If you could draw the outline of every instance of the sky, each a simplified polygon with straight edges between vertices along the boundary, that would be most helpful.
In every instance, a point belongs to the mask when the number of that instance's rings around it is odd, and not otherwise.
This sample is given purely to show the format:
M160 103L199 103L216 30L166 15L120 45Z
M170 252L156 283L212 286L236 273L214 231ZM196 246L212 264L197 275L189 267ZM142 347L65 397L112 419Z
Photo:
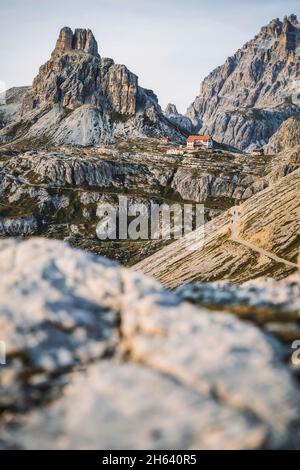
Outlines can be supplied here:
M139 77L139 85L151 89L156 93L163 109L170 102L176 104L179 111L184 113L199 92L201 81L217 66L223 64L227 57L234 54L243 44L257 34L261 26L267 24L271 19L294 13L300 17L300 0L246 0L108 0L0 0L0 89L16 86L30 85L40 66L49 59L60 30L64 26L90 28L97 39L100 56L113 58L116 63L124 64Z

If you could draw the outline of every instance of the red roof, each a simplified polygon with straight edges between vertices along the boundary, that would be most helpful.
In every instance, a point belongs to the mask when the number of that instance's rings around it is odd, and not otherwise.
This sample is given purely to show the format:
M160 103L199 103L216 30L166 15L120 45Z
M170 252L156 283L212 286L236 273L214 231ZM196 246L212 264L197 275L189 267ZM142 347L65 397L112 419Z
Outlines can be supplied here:
M212 136L206 135L192 135L188 137L187 142L191 142L200 141L206 142L212 140Z

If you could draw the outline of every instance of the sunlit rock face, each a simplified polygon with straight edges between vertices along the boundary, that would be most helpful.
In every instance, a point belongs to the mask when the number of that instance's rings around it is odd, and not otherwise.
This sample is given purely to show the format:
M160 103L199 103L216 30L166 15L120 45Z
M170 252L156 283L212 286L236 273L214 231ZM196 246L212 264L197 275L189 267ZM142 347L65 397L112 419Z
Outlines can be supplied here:
M300 46L300 25L295 14L281 20L277 19L273 20L231 57L226 60L225 64L215 69L201 84L200 92L186 114L192 121L196 131L212 134L217 141L231 145L243 150L249 150L253 145L260 146L265 145L283 122L290 117L300 115L299 88L300 73L299 68Z
M166 108L164 112L165 116L172 122L181 128L186 130L186 132L191 133L192 131L192 124L191 120L187 117L179 113L175 104L169 103Z
M79 50L84 51L93 55L98 56L98 46L96 41L91 30L83 29L76 29L74 34L70 27L64 27L60 32L53 55L57 54L63 51Z
M15 119L1 125L1 106L0 110L0 126L4 127L0 133L0 143L7 143L22 138L57 144L66 143L76 145L89 146L122 138L135 137L159 137L166 135L178 142L183 142L185 129L182 130L163 114L154 93L139 86L138 77L123 64L115 64L112 59L99 57L97 42L89 29L76 29L74 33L69 27L63 27L49 61L42 65L32 85L22 100L20 114L16 115Z
M204 204L205 222L210 221L231 207L244 202L296 170L300 165L300 149L286 152L271 159L263 157L249 158L239 154L203 152L201 156L168 154L169 145L154 139L130 139L111 145L93 148L84 148L65 145L75 139L87 139L86 129L75 127L64 141L64 127L57 136L63 146L27 151L11 151L2 148L0 155L0 237L36 235L68 240L70 244L113 258L127 265L135 264L164 246L167 240L142 240L132 243L120 240L114 245L99 240L95 234L99 220L97 209L101 203L109 203L117 209L119 196L127 196L129 204L144 203L149 211L152 203L167 204L173 203ZM75 116L83 111L81 106L74 112ZM93 126L96 113L89 122Z
M26 97L23 104L23 114L31 111L38 107L59 104L67 110L73 110L85 104L90 104L100 109L103 107L124 115L134 115L136 111L136 105L138 85L138 78L123 65L115 65L112 59L102 61L98 52L98 46L91 30L76 29L74 34L70 28L64 27L61 31L50 60L42 66L39 73L35 79L31 91Z

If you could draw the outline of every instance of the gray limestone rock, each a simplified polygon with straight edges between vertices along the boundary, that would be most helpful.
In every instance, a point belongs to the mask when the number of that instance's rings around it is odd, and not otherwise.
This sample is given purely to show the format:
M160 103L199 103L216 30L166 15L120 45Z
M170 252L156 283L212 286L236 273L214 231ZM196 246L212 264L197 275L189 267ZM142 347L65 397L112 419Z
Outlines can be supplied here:
M217 68L202 82L199 95L188 109L186 116L192 120L196 132L212 134L215 140L222 143L228 144L243 150L249 150L253 146L264 146L285 120L291 117L300 115L299 88L300 26L295 15L281 21L278 19L271 21L268 25L261 28L260 32L233 55L226 60L225 64Z
M1 340L6 342L7 361L0 371L1 389L0 402L5 411L0 420L2 448L126 448L176 448L225 449L296 448L299 444L300 409L298 386L289 370L282 362L283 356L279 344L254 326L227 315L189 304L151 279L109 261L69 247L62 243L41 239L33 239L26 242L9 240L0 242L0 276Z
M137 77L124 65L115 64L114 60L100 57L96 40L90 30L76 29L74 33L69 27L64 27L61 31L54 50L49 61L42 65L30 88L22 99L21 114L10 121L2 117L0 105L0 143L7 143L20 138L31 142L59 144L67 144L87 146L94 146L104 142L112 142L119 138L138 137L159 137L166 135L178 142L184 140L184 133L163 114L154 93L139 86Z

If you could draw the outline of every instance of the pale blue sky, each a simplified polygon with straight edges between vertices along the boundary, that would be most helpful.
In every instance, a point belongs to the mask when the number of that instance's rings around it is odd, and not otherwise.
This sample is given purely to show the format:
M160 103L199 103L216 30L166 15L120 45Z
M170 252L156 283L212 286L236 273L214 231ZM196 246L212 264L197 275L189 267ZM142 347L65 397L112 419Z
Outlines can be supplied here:
M92 29L98 42L100 55L107 57L111 57L118 63L125 63L130 70L137 74L141 85L153 89L163 108L170 102L174 102L183 113L198 93L201 80L214 68L219 65L259 31L260 27L274 18L294 13L300 15L300 7L299 0L254 0L250 1L222 0L56 0L49 1L35 0L0 0L0 26L1 36L0 59L0 81L5 82L7 87L30 84L37 72L40 65L48 59L56 41L60 28L66 25L72 28L83 27Z

